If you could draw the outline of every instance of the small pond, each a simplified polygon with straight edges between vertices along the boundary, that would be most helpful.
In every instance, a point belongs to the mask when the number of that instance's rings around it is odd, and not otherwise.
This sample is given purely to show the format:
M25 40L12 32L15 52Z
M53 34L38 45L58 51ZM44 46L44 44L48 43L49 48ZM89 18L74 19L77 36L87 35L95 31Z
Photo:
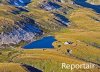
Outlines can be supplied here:
M46 36L48 37L43 37L42 39L35 41L31 42L31 43L24 46L23 48L26 49L35 49L40 48L38 49L43 48L53 48L55 47L51 44L55 41L57 40L52 36Z

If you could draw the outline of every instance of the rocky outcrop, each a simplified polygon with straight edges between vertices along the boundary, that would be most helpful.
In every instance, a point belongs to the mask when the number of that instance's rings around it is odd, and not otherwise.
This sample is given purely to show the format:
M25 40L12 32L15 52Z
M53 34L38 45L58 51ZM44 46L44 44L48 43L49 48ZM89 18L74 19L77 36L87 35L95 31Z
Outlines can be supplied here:
M34 40L34 36L35 37L39 36L43 34L43 31L40 29L39 28L36 22L33 20L24 16L24 19L19 21L14 22L14 23L10 28L9 24L7 27L7 24L6 25L5 27L4 25L2 26L4 31L3 30L0 34L0 46L4 44L8 44L6 45L13 44L17 44L22 41L27 41L25 42L29 41L30 42ZM23 16L22 17L23 19ZM7 22L6 23L5 21L6 24Z
M0 15L0 18L2 17L5 19L0 19L0 45L1 46L7 44L5 45L10 45L14 44L17 45L21 42L23 41L25 42L29 42L33 41L39 36L43 35L44 33L48 33L53 31L57 31L69 25L69 22L67 18L62 14L53 14L57 12L54 12L57 11L59 9L60 12L62 7L63 10L63 7L57 2L61 2L60 0L50 1L39 3L39 8L35 9L33 8L32 12L31 9L24 7L23 6L25 5L19 6L21 5L16 5L15 3L17 0L7 0L11 5L7 4L7 5L4 10L3 11L1 10L3 15ZM23 1L25 0L18 0L19 1L17 3L25 3L29 0ZM40 9L40 4L42 8L40 11L37 9ZM7 8L6 8L7 6L11 6L12 7ZM55 10L51 13L52 12L48 12L52 10L52 11ZM44 11L47 10L48 10L48 11ZM66 12L65 10L64 13ZM13 6L14 5L16 6ZM6 10L8 11L5 11Z
M44 2L41 6L41 8L42 8L49 11L52 10L56 10L60 8L61 8L61 6L54 2L50 2L52 1L48 2Z

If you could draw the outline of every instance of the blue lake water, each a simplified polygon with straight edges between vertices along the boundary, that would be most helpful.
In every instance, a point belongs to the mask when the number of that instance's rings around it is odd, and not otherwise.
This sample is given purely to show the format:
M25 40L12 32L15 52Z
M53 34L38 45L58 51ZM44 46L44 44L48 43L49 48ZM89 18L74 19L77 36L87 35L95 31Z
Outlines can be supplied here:
M38 40L26 45L27 46L22 47L25 49L29 49L40 48L53 48L55 47L51 44L55 41L57 40L52 36L47 36L49 37L43 37L42 39Z
M81 5L81 6L93 9L95 11L98 13L100 13L100 5L93 5L89 3L85 2L88 0L75 0L75 2L74 0L75 4Z

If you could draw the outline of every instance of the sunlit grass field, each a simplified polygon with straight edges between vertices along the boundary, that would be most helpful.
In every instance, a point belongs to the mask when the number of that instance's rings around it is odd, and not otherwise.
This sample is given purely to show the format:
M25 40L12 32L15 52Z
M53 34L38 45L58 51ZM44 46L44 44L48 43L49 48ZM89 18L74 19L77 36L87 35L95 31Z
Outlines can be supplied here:
M22 65L15 63L0 63L0 72L28 72L22 67L20 66Z
M70 26L67 27L60 30L60 26L57 26L56 26L57 22L54 21L55 16L51 12L40 9L38 7L39 2L35 0L36 1L34 1L28 5L31 11L27 13L21 13L24 14L30 17L36 21L36 22L40 23L39 26L41 26L45 32L47 32L51 31L51 36L52 35L54 36L57 41L53 43L54 47L54 49L33 49L27 50L29 49L23 49L20 47L17 48L17 47L5 50L5 49L2 50L1 48L0 53L0 72L28 72L20 65L22 64L26 64L37 68L43 71L44 72L99 72L100 70L100 66L95 68L96 69L76 69L71 71L70 69L62 69L61 67L61 63L73 64L77 64L92 63L98 65L96 66L100 65L100 14L95 13L95 12L90 9L85 8L81 7L77 8L74 7L69 4L67 5L68 4L61 5L65 7L69 6L73 8L74 9L68 12L70 13L66 14L62 14L70 20ZM1 7L0 5L0 22L4 22L5 19L8 24L13 24L14 22L13 20L19 19L19 15L16 15L9 13L9 11L11 11L16 8L14 8L5 6ZM67 45L63 44L66 42L69 41L73 42L73 44L65 44ZM68 49L72 50L72 53L70 55L67 51ZM52 31L57 29L55 28L58 27L58 28L57 32L52 32ZM58 12L55 13L63 13L58 11ZM0 29L1 32L3 30L1 29ZM0 25L2 24L4 23L0 23ZM53 24L51 23L54 22ZM5 11L6 9L7 11ZM8 13L6 12L8 11Z
M90 4L100 5L100 0L87 0L87 2L92 3Z

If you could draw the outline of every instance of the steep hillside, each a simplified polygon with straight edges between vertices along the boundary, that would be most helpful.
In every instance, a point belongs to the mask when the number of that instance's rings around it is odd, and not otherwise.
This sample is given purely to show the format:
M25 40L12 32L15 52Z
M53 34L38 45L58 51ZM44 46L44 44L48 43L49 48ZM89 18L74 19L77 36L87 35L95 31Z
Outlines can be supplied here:
M88 2L95 5L100 5L100 0L87 0L87 2Z
M28 65L15 63L0 63L0 72L42 72L42 71L38 69ZM31 70L30 71L30 69L31 69Z
M0 71L3 72L35 72L63 72L99 72L100 70L100 7L99 5L95 5L85 0L25 0L1 0L0 7L0 64ZM53 36L54 40L52 44L54 48L34 48L36 47L29 49L28 48L24 49L23 45L32 44L29 42L34 42L34 41L42 38L45 36ZM70 64L85 64L90 63L95 65L95 68L86 69L82 68L83 69L77 69L77 68L72 70L70 69L62 69L62 63ZM48 41L44 44L43 42L41 45L48 45ZM97 0L95 0L96 3ZM39 71L34 71L37 70Z
M22 68L20 64L8 63L0 63L0 72L28 72L23 68Z
M5 5L4 0L1 4L0 9L1 14L0 12L0 29L1 35L0 33L1 40L0 45L3 45L4 47L5 44L10 45L17 44L22 41L29 42L30 42L36 39L36 37L40 36L46 33L54 31L58 31L58 30L67 26L69 21L68 20L64 15L64 13L60 13L63 11L64 7L62 7L62 5L55 2L50 1L50 2L48 1L47 3L41 2L38 4L38 2L40 1L34 1L34 0L30 2L31 1L27 2L27 1L21 3L29 4L28 5L26 8L25 5L20 6L21 2L19 1L18 0L16 4L16 1L16 0L15 1L9 0L8 0ZM50 7L51 9L51 11L47 11L45 10L46 8L49 9L46 7ZM63 12L67 13L65 12L71 8L66 8L67 10ZM33 3L37 4L38 5L32 6L34 5ZM59 16L58 17L57 12L59 12ZM19 4L19 5L17 4L18 2ZM52 5L53 3L54 7ZM64 21L65 20L67 21Z

